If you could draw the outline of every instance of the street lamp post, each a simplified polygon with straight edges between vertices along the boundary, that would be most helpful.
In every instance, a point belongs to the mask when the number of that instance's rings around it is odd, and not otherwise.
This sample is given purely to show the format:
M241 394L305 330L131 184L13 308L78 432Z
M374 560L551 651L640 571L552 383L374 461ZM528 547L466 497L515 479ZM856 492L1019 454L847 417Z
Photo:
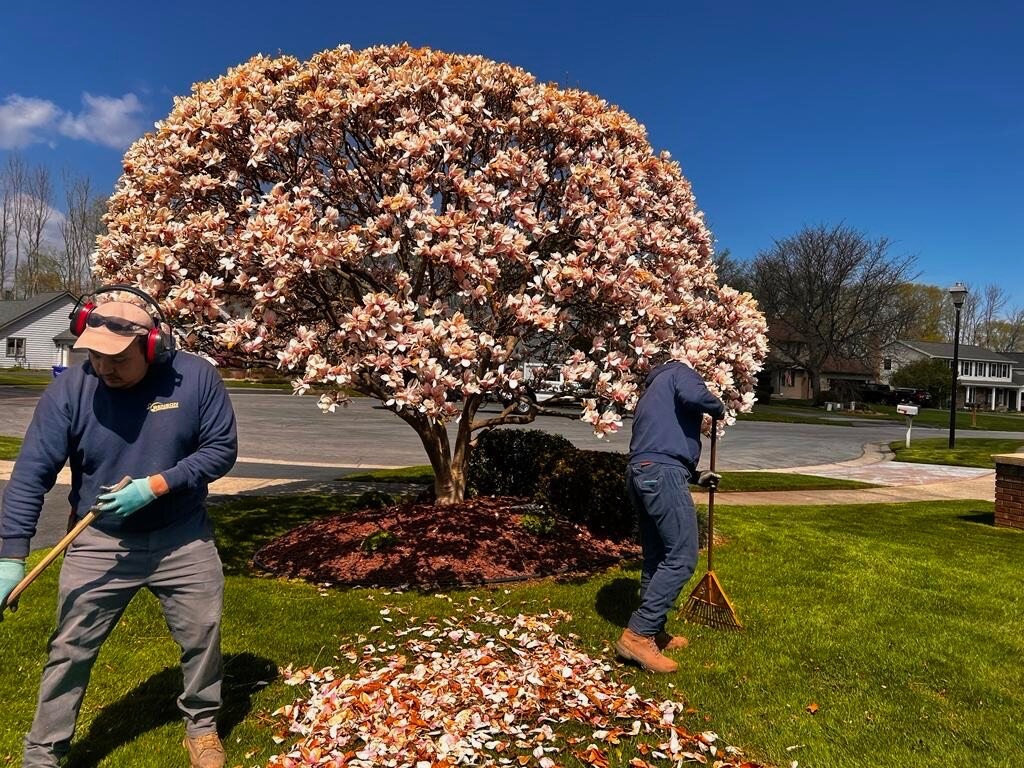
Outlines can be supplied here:
M948 445L949 449L955 448L956 410L959 368L959 343L961 310L968 292L967 288L962 283L958 282L948 290L955 308L955 323L953 349L952 382L949 428L949 438Z

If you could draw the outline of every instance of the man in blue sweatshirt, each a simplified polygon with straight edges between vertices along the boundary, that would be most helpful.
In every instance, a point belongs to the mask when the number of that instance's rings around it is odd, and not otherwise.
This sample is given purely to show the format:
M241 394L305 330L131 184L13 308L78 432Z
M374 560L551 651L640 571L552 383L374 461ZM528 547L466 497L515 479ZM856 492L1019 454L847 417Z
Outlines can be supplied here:
M708 472L696 473L701 451L701 426L705 413L719 419L725 416L725 405L710 392L701 377L687 364L672 359L655 367L646 378L644 391L635 410L626 479L627 494L639 517L643 559L640 589L641 604L633 614L616 644L617 654L653 672L668 673L678 670L677 663L661 652L686 647L686 638L670 636L665 630L668 614L680 592L695 570L698 557L698 531L695 507L688 487L691 481L706 486L718 481L718 476Z
M147 311L131 302L115 300L82 309L76 348L89 350L88 361L66 370L50 384L40 399L4 495L0 517L0 610L21 576L45 495L67 461L71 471L70 505L79 519L95 504L102 514L68 548L60 574L57 623L42 676L37 711L24 747L23 768L55 767L68 751L93 664L101 647L134 595L144 587L158 598L171 633L180 648L185 690L177 701L185 722L187 747L192 766L221 768L225 754L217 735L215 719L221 703L222 664L220 638L224 577L205 504L208 483L228 473L237 457L236 417L216 368L198 356L174 351L172 340ZM127 476L133 480L123 489L111 492L110 488Z

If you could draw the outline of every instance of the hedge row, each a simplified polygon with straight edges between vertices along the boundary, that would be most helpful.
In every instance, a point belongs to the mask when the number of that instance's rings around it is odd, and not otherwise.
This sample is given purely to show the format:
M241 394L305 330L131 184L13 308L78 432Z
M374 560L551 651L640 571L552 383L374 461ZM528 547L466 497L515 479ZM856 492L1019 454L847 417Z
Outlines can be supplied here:
M495 429L481 435L471 455L468 482L471 491L478 495L499 495L528 497L555 515L586 527L590 531L609 538L635 538L638 534L636 516L626 495L624 480L628 456L622 453L578 449L566 438L537 430ZM701 544L705 543L706 511L698 509L698 520Z

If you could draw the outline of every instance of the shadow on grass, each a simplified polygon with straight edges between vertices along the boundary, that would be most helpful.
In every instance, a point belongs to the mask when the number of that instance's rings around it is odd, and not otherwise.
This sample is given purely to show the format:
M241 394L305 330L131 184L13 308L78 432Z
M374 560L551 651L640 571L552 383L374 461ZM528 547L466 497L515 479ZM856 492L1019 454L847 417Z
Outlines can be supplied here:
M104 708L91 724L87 734L74 742L67 761L68 768L93 768L117 748L130 743L143 734L170 723L181 722L181 714L174 703L182 688L182 675L180 666L169 667L154 675L131 691L118 701ZM276 664L267 659L247 653L226 655L224 660L225 676L222 691L223 703L218 718L218 731L223 740L250 713L252 695L272 682L278 675Z
M622 578L616 578L598 590L595 602L595 608L599 615L616 626L625 627L633 611L639 606L638 581L634 579Z
M263 572L251 566L252 555L265 544L295 528L318 518L351 511L353 497L324 494L298 495L236 497L228 501L210 506L210 513L216 525L216 540L226 575L252 575Z
M995 523L995 516L994 512L972 512L968 514L958 516L960 520L971 523L981 524L987 526L994 527Z

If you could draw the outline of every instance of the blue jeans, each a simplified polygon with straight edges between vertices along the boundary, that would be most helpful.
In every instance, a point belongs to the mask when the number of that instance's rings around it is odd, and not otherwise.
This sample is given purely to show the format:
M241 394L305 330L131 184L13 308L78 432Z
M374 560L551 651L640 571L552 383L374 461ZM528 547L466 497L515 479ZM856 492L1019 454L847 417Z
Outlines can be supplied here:
M693 574L698 561L698 533L696 511L688 488L689 474L682 466L652 463L629 464L626 474L626 491L632 505L638 514L643 556L639 607L630 617L628 628L639 635L654 636L664 629L669 613L683 587Z
M70 546L60 572L57 627L50 640L49 657L43 672L36 715L30 732L25 738L23 768L54 768L68 751L92 668L101 646L136 593L145 587L157 597L172 636L180 647L185 690L177 701L190 738L216 730L215 718L221 704L222 665L220 645L220 631L224 577L208 520L203 516L162 531L114 536L90 527Z

